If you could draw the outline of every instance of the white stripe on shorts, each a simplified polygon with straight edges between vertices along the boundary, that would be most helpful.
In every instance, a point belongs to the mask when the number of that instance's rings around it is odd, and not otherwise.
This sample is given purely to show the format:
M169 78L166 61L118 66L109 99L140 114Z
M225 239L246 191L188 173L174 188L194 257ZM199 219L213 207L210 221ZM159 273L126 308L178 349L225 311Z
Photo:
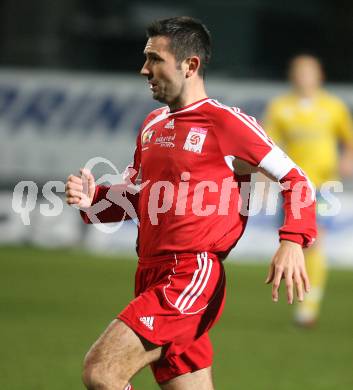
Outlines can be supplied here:
M208 259L207 252L202 253L197 255L198 259L202 259L202 267L201 272L191 291L186 296L183 300L183 302L177 306L180 311L184 311L191 307L193 303L194 303L198 296L200 296L205 287L209 277L210 269L207 273L208 268L213 268L208 266L212 262ZM185 310L185 308L189 301L191 302ZM206 274L206 280L204 278ZM202 284L203 280L205 282Z

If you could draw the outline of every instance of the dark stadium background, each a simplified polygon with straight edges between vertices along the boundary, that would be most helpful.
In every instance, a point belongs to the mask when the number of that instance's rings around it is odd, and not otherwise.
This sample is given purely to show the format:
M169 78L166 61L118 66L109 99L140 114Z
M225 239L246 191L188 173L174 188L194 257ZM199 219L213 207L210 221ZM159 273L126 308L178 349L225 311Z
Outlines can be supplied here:
M249 78L282 80L287 62L295 52L311 52L322 58L331 80L343 82L353 81L353 3L349 0L332 1L310 0L298 0L294 2L285 2L277 0L227 1L202 0L170 2L166 1L84 0L34 0L30 2L19 0L3 0L1 4L0 23L1 65L8 66L105 71L136 72L139 68L144 41L144 29L147 23L155 18L176 15L192 15L204 21L213 33L214 47L214 57L210 69L212 73L239 78Z
M83 389L80 379L81 362L88 347L132 296L134 271L136 260L133 254L135 227L128 225L112 236L82 226L76 211L66 208L57 217L43 217L39 204L49 204L40 194L47 180L63 180L82 162L98 154L114 160L119 168L127 162L138 122L153 105L143 82L136 75L142 63L146 24L155 18L189 14L203 20L212 32L214 47L213 59L207 74L211 92L219 96L227 103L237 104L261 118L267 100L285 89L286 65L293 55L304 52L319 56L324 63L329 87L353 108L353 1L298 0L294 2L263 0L224 1L196 0L172 2L165 1L81 0L2 0L0 4L0 347L0 390L42 390ZM353 253L351 241L353 226L352 211L353 181L344 181L343 208L330 235L329 248L331 271L321 321L316 329L305 331L293 327L291 310L282 299L278 305L271 304L269 288L263 285L270 254L276 244L275 221L260 216L250 228L249 235L227 263L228 289L227 305L223 318L212 333L216 358L214 373L217 390L270 390L347 390L353 388ZM108 117L94 117L95 125L88 129L84 125L87 113L83 102L83 113L76 125L64 126L68 114L45 107L43 117L37 112L39 96L54 98L62 92L68 101L79 102L85 90L93 94L93 106L98 107L108 96L115 105ZM13 192L16 184L24 179L37 183L39 191L36 207L30 215L30 225L25 225L12 207ZM155 389L150 372L146 369L134 380L137 390ZM139 111L134 118L128 113L132 100ZM76 160L70 155L76 152L80 155ZM254 248L253 242L263 241Z

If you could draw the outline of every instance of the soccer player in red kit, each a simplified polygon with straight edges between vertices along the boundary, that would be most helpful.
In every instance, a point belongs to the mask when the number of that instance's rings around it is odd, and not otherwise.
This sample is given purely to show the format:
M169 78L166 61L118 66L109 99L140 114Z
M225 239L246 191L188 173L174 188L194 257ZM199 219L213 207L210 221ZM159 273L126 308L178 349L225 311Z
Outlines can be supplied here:
M137 140L133 164L126 171L125 183L111 186L97 186L91 173L83 168L80 177L71 175L66 184L67 203L80 207L85 223L113 222L137 216L139 221L137 248L139 258L135 281L135 297L108 327L87 354L84 365L83 380L88 389L113 390L131 389L130 380L141 369L150 363L157 382L164 390L213 390L211 373L212 349L208 332L221 315L225 297L225 278L222 262L243 234L247 217L241 211L248 202L242 194L242 185L250 179L250 173L259 170L281 183L283 189L285 220L279 232L280 245L271 263L267 281L272 284L272 298L277 302L280 279L285 278L288 302L292 304L294 286L299 302L309 288L302 248L312 244L316 233L314 192L304 173L271 141L255 119L246 115L236 108L228 107L207 96L204 85L204 70L210 58L210 36L206 26L188 16L155 21L147 30L148 39L144 52L146 59L140 73L146 77L154 99L167 104L149 114L142 125Z

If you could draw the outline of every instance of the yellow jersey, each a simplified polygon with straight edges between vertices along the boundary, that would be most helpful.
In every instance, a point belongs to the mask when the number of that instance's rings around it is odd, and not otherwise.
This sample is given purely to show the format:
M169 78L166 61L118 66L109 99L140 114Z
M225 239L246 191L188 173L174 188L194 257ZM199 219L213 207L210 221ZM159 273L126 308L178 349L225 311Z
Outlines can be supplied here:
M345 104L338 98L322 90L311 99L301 98L294 94L290 94L276 98L269 105L265 117L264 128L273 139L304 171L316 186L321 185L324 181L337 179L338 157L338 145L341 143L353 145L353 126L351 116Z

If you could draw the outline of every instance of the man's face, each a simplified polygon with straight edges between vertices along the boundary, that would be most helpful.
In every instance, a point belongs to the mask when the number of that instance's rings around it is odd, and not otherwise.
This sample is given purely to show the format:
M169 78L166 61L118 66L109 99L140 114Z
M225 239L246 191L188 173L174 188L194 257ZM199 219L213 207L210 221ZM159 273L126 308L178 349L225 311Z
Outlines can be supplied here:
M174 55L169 48L169 37L157 36L148 39L144 52L146 60L140 72L143 75L147 77L150 88L153 94L153 98L159 101L167 104L171 104L178 100L182 93L184 88L185 78L185 63L178 64Z
M290 78L295 88L302 90L310 90L314 91L320 87L322 82L322 73L320 65L314 58L306 57L298 58L292 63L290 71Z

